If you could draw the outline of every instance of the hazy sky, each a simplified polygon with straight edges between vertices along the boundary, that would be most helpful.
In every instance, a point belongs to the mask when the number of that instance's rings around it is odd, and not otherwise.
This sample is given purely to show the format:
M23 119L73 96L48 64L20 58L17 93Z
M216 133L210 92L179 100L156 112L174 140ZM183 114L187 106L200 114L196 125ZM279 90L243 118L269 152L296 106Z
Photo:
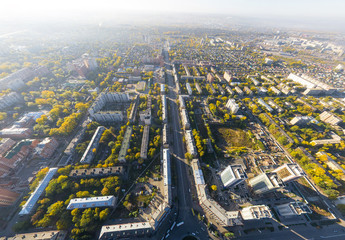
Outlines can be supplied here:
M267 16L290 17L316 17L320 19L337 18L345 19L345 0L168 0L91 0L1 0L0 7L0 18L10 20L15 19L38 18L43 20L48 17L62 18L67 16L80 15L87 17L93 14L107 14L120 12L125 10L129 11L158 12L180 12L223 13L231 15L259 16L263 17Z

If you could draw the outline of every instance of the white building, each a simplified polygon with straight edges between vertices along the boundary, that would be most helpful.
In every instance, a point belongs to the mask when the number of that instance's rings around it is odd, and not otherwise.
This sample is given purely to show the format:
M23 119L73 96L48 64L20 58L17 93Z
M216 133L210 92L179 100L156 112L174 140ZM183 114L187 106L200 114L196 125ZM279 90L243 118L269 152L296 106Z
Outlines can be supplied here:
M8 107L10 107L17 103L20 103L24 101L23 97L19 94L15 92L12 92L10 93L0 97L0 110L2 110Z
M274 111L273 110L262 98L259 98L258 101L258 103L264 107L270 112Z
M272 218L272 214L268 206L264 205L256 205L252 206L246 207L240 211L242 216L243 220L258 220Z
M191 130L186 130L185 133L185 139L187 147L187 151L193 156L197 156L197 152L195 144L193 135Z
M326 122L324 123L328 123L332 125L336 125L340 123L341 121L342 123L342 119L334 114L330 112L326 111L322 112L319 116L321 121Z
M249 180L249 183L253 190L255 194L264 194L275 190L280 188L284 186L283 182L279 179L277 174L275 173L263 173Z
M294 181L303 176L304 175L303 172L297 164L287 163L279 167L272 171L276 173L277 173L278 176L284 183Z
M101 126L99 126L95 132L89 144L82 157L80 161L80 163L85 164L90 164L94 157L96 153L97 148L99 144L100 139L102 135L105 130L105 127Z
M224 187L229 188L235 187L237 185L241 183L247 179L247 176L241 165L229 165L221 174L221 180L224 186Z
M239 109L239 105L236 103L235 99L229 99L226 105L226 107L230 110L232 114L236 114Z
M186 86L186 88L188 93L190 96L194 94L193 93L190 85L187 81Z
M186 109L181 109L181 117L183 128L186 130L190 129L190 125L188 113Z
M67 207L68 210L79 209L91 208L102 207L114 207L116 203L116 197L114 196L101 196L97 197L79 198L74 198L70 200L70 202Z
M31 213L34 208L35 205L49 183L55 174L57 172L58 168L50 168L46 175L36 188L34 192L32 193L30 197L22 207L22 209L19 213L19 215L27 215Z

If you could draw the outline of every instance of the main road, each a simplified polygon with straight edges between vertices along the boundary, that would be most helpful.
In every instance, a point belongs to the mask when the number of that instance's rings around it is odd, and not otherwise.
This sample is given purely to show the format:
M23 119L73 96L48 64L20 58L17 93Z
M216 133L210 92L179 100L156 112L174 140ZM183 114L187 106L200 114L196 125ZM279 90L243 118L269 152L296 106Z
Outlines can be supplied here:
M170 150L172 158L171 159L175 162L175 166L177 175L177 200L178 198L176 221L177 224L183 222L181 226L176 226L170 231L167 239L174 239L179 240L188 235L193 235L200 239L209 239L206 226L194 216L191 210L193 207L193 200L190 192L191 184L189 180L188 171L189 166L188 165L185 158L183 140L183 132L180 125L178 105L176 101L178 97L174 80L171 74L167 74L167 78L168 92L167 101L170 106L170 111L168 111L169 119L168 125L170 126L171 131L169 135L170 143ZM168 68L172 66L165 64ZM165 61L168 61L167 57Z

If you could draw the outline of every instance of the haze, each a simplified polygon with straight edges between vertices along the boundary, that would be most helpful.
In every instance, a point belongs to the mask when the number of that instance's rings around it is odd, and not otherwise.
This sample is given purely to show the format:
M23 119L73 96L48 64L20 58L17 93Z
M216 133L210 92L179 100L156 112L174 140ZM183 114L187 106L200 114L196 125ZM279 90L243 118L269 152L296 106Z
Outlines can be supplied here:
M143 18L141 15L149 13L151 18L154 14L171 13L181 13L186 17L186 13L211 14L225 15L229 16L266 19L270 22L273 18L276 23L299 25L304 24L313 27L335 28L339 30L343 30L345 16L344 18L343 10L345 7L345 2L340 0L323 1L319 0L315 1L309 0L300 1L296 0L286 1L265 0L261 1L247 0L219 0L209 1L203 0L199 1L195 0L185 1L181 0L171 1L148 0L144 1L137 0L119 1L102 0L98 1L87 1L79 0L73 1L65 0L55 1L34 0L30 1L18 0L11 1L7 0L1 4L1 11L0 20L4 23L13 23L33 21L45 22L52 20L57 21L75 19L86 21L101 21L122 18L125 22Z

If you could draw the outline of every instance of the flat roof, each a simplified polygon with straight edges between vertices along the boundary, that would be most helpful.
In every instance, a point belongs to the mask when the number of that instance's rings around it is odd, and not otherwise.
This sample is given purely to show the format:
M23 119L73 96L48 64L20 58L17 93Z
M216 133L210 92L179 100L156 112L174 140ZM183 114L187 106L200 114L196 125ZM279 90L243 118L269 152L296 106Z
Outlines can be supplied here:
M149 222L132 222L130 223L121 224L111 225L106 225L102 226L101 232L100 235L100 239L103 235L103 234L107 233L127 231L137 230L146 229L152 229L152 227Z
M58 168L50 168L46 175L40 183L27 201L23 206L21 212L20 210L19 215L25 215L30 214L36 203L53 177L56 172L57 172Z
M115 204L115 200L116 200L115 196L100 196L98 197L78 198L71 199L69 205L68 203L67 209L69 210L77 208L84 208L103 207L113 207Z

